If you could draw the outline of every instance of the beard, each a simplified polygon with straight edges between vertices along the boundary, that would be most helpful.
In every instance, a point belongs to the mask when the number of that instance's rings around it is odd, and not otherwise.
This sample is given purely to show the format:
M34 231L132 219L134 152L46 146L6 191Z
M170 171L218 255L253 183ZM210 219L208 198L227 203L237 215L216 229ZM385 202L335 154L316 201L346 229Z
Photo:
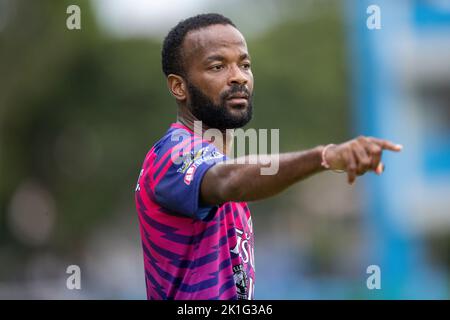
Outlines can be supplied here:
M222 93L220 96L219 104L216 104L200 90L200 89L189 82L187 82L187 87L190 99L187 105L193 115L204 123L210 128L215 128L221 130L240 128L246 125L252 118L253 109L252 102L253 96L244 85L234 85L228 90ZM247 107L243 108L234 108L234 113L227 105L227 98L236 93L243 93L248 94Z

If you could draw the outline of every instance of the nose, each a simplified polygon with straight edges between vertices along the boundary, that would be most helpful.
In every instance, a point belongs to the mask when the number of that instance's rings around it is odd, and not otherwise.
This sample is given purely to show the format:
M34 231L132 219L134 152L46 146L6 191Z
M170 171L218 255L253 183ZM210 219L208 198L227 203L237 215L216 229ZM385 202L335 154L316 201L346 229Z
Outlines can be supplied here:
M236 84L240 85L244 85L248 83L248 77L238 65L234 65L231 69L230 67L230 75L228 80L228 84L231 85Z

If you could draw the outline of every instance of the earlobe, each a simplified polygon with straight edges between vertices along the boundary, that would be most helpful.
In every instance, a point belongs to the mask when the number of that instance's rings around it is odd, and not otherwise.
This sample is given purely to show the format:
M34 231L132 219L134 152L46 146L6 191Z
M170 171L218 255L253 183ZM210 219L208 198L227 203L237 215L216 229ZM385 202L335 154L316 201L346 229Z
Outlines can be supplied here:
M167 80L168 87L173 96L178 100L185 100L186 98L186 87L184 79L177 75L172 74L168 75Z

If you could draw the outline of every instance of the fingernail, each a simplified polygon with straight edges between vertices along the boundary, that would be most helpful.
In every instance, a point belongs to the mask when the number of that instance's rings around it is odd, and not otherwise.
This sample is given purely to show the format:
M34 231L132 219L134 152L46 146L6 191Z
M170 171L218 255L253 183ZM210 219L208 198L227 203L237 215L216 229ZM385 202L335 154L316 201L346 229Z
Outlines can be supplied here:
M399 144L397 144L396 147L401 150L402 148L403 150L403 145Z
M381 163L379 163L375 171L377 175L381 175L381 174L383 171L383 164Z

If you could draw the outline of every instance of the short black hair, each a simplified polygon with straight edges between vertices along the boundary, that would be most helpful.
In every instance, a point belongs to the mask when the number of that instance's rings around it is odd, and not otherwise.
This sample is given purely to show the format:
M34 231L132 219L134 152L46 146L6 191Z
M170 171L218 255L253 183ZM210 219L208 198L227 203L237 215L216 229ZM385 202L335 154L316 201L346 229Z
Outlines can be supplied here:
M185 76L185 72L183 63L182 48L182 44L186 34L190 31L200 29L212 25L220 24L225 25L229 25L236 27L232 21L220 14L214 13L209 13L207 14L200 14L181 21L174 27L170 31L164 39L162 50L162 69L166 77L170 74L175 74Z

